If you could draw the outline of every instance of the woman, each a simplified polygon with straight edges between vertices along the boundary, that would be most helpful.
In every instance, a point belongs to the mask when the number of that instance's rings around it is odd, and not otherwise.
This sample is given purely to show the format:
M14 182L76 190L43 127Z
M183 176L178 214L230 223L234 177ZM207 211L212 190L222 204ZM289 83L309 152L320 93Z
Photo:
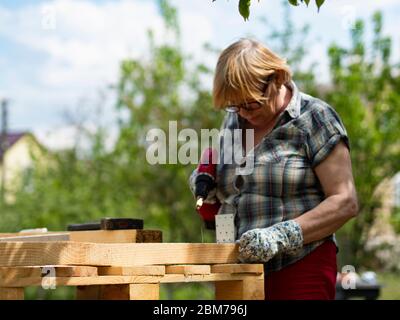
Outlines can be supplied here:
M337 269L336 262L337 247L334 232L350 219L356 216L358 211L357 197L352 174L348 137L342 122L335 110L321 100L300 92L292 80L289 68L285 61L260 43L250 39L241 39L225 49L219 57L214 78L213 98L216 108L227 110L223 126L225 130L244 129L254 130L254 148L243 143L243 149L249 151L244 159L254 161L254 168L250 174L238 174L237 163L224 163L222 148L221 161L217 166L216 195L221 204L218 214L234 213L239 247L239 258L241 262L252 262L265 263L265 299L334 299Z

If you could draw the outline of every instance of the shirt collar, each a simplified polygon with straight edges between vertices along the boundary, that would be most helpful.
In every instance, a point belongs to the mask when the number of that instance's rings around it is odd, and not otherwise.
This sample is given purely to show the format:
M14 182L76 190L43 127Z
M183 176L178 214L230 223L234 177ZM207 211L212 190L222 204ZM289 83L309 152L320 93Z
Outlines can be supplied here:
M301 96L299 91L294 81L290 81L288 84L289 87L292 91L292 96L285 110L289 113L292 118L297 118L300 114L301 100Z

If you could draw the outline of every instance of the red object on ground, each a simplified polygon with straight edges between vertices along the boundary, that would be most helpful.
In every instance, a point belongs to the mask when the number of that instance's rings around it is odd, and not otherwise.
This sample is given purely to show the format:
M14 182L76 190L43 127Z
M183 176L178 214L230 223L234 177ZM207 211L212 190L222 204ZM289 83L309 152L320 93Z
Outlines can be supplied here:
M328 240L308 255L299 261L276 272L265 273L264 287L265 289L265 300L331 300L335 299L337 270L336 247L332 240Z

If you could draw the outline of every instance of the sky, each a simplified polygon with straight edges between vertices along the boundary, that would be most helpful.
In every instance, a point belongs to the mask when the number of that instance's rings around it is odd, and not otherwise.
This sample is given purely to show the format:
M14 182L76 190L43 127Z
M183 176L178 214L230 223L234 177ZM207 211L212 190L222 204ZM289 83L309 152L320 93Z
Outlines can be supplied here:
M81 119L89 127L93 121L100 121L111 129L115 120L114 104L115 100L109 87L117 82L119 62L123 59L145 57L148 46L147 29L153 29L157 43L163 42L162 23L156 1L150 0L0 0L0 99L7 98L9 102L9 128L13 131L31 131L46 146L55 149L71 146L76 138L72 120ZM214 68L217 57L204 52L203 45L208 42L214 47L222 49L241 37L250 35L268 44L269 27L259 19L265 18L269 25L282 26L282 0L268 0L252 1L250 20L245 22L237 11L237 0L171 0L172 4L177 7L182 34L182 48L196 60L204 62ZM384 34L393 37L393 59L398 62L400 57L400 36L397 31L400 14L400 0L326 0L318 14L313 0L308 9L305 5L291 8L291 14L298 28L308 22L311 27L309 39L308 60L318 62L317 73L322 82L329 81L326 51L329 45L334 42L344 45L349 44L349 30L356 18L370 19L375 10L382 10L384 18ZM103 111L101 119L93 116L101 105ZM110 144L113 136L110 132ZM211 83L204 84L211 88Z

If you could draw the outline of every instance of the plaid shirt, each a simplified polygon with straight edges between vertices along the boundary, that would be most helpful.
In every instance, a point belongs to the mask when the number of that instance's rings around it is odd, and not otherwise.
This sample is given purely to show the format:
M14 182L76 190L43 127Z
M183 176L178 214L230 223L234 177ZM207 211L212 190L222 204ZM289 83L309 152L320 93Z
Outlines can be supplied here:
M256 228L265 228L280 222L296 218L319 205L325 198L322 187L313 169L324 160L342 138L350 150L349 142L345 128L340 118L333 108L321 100L299 92L295 84L291 81L292 97L286 109L280 115L274 128L254 149L250 159L243 158L244 161L254 161L254 169L251 174L244 175L238 174L236 170L239 165L233 161L224 161L224 149L220 148L220 162L217 166L217 196L222 203L219 214L235 213L235 222L237 229L237 240L246 231ZM266 271L276 271L301 259L311 252L328 239L336 240L334 234L327 238L304 245L302 249L293 254L278 254L265 265ZM222 128L229 130L240 129L242 118L237 114L228 112ZM224 135L221 144L223 145Z

